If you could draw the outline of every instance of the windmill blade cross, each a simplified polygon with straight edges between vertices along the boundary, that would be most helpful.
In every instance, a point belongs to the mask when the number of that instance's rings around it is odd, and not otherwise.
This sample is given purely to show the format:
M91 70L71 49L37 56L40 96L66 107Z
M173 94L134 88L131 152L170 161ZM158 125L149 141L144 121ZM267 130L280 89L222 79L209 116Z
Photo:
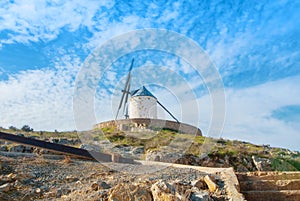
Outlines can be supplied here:
M128 97L130 93L129 90L130 92L130 84L129 82L127 89L128 90L124 93L126 93L125 100L124 104L123 113L125 113L126 105L128 101ZM126 119L127 117L127 112L125 115Z
M117 112L115 119L117 119L119 112L123 104L123 101L126 93L126 95L124 107L124 109L127 102L128 96L128 95L130 88L130 81L131 71L133 67L134 58L133 57L131 64L131 66L130 66L128 74L125 85L124 90L122 90L123 93L121 98Z

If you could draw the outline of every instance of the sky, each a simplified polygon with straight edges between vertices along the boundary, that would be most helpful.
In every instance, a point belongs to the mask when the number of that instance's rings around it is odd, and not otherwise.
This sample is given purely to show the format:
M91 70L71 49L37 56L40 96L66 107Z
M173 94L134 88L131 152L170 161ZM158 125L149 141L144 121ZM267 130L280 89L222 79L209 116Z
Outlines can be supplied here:
M292 0L258 1L227 0L193 1L103 1L93 0L87 1L1 0L0 5L0 126L7 128L11 126L21 127L27 124L36 130L74 130L78 128L74 106L77 96L76 92L83 69L88 69L91 59L95 58L107 41L113 41L118 37L137 30L168 30L192 41L202 49L219 76L225 97L214 102L213 93L206 84L204 75L195 70L191 63L178 55L156 50L147 50L131 52L113 61L103 74L94 73L96 80L92 88L93 111L97 122L113 119L121 94L120 90L124 85L131 58L136 58L132 74L132 89L145 84L157 98L182 121L198 126L205 135L246 141L258 144L268 144L300 151L300 36L300 2ZM213 134L209 131L219 119L212 114L213 108L225 104L224 122L222 126L222 132ZM160 108L160 117L169 118ZM136 37L133 42L142 43ZM178 50L177 43L172 43ZM222 117L223 111L218 111Z

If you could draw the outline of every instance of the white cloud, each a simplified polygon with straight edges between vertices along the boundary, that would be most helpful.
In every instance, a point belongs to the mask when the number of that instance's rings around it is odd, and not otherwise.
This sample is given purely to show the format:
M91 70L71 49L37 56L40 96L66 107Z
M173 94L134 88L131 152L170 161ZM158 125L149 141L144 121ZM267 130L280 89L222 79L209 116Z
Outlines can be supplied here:
M277 119L272 116L272 111L288 105L300 105L300 92L296 86L298 86L300 81L300 77L298 76L275 81L252 87L241 89L226 89L226 117L223 135L224 138L236 139L248 141L259 144L270 144L273 146L277 146L300 150L299 143L300 141L299 126L282 120L283 121ZM200 114L204 115L200 118L202 123L199 125L205 130L207 130L209 119L211 117L210 108L206 108L209 102L209 96L204 96L197 101L199 102Z
M150 24L148 20L139 17L134 15L130 15L132 16L123 17L121 22L109 22L107 18L103 18L101 22L95 22L95 27L97 27L97 29L101 29L101 31L93 31L93 35L89 40L89 42L83 47L89 49L93 49L104 43L107 40L112 39L112 38L136 29L142 27L150 27Z
M13 125L19 127L28 124L37 130L52 130L56 129L61 130L65 130L76 129L73 120L73 113L72 102L74 79L79 68L78 61L76 58L71 60L67 57L62 59L60 64L57 64L57 69L46 69L22 71L18 74L10 75L8 80L0 82L0 89L1 93L0 104L0 125L6 127Z
M111 1L84 1L48 2L44 0L30 0L26 1L18 0L13 3L5 2L0 3L0 11L1 15L0 22L1 24L0 31L9 31L8 38L0 40L0 43L12 43L17 42L26 43L33 40L35 42L39 40L47 41L56 38L59 33L61 28L65 27L72 31L76 30L81 26L85 26L91 29L95 22L92 19L97 11L103 6L108 8L112 7L114 3Z

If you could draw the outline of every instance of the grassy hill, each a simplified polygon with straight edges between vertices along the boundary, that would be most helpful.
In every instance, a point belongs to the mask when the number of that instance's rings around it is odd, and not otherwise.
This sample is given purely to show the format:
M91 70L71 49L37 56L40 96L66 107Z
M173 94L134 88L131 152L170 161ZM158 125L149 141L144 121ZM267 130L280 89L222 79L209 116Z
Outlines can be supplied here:
M176 147L180 148L184 147L184 152L181 153L182 157L175 162L186 164L219 167L234 167L235 170L240 171L253 171L257 170L257 165L254 161L256 160L263 165L263 170L284 171L300 171L300 153L291 151L283 148L271 147L267 145L256 145L251 143L234 140L220 139L216 139L208 137L185 134L179 134L171 130L164 129L153 132L127 132L125 133L110 127L102 129L102 133L98 130L87 131L79 133L75 131L66 132L32 131L26 132L19 129L8 129L0 128L0 131L17 134L21 133L25 136L30 137L34 136L39 139L60 138L77 139L81 136L89 136L93 142L100 142L104 140L109 140L114 146L129 147L142 147L145 154L152 152L157 152L161 149L167 147L171 147L176 151ZM79 147L79 144L75 144L71 146Z

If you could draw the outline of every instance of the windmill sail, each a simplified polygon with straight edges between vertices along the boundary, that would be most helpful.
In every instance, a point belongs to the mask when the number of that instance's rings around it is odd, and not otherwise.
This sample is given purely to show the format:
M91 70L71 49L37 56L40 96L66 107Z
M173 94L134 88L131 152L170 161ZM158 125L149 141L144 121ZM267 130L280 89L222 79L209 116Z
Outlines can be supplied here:
M128 99L130 92L130 81L127 88L127 91L124 93L126 93L125 97L125 101L123 109L123 112L125 115L126 120L129 116L128 115Z
M130 83L131 71L133 67L134 59L132 59L131 66L130 66L128 74L125 85L124 90L122 90L123 93L119 104L115 119L117 119L117 118L119 114L119 112L122 107L123 104L123 106L123 112L124 114L125 110L127 104L128 98L129 93L130 95ZM128 114L125 114L125 117L128 118ZM125 96L125 99L124 106L123 103L124 99Z
M176 118L175 117L169 110L168 111L166 107L164 107L157 99L157 103L170 115L174 120L176 120L177 123L179 123L178 119Z

